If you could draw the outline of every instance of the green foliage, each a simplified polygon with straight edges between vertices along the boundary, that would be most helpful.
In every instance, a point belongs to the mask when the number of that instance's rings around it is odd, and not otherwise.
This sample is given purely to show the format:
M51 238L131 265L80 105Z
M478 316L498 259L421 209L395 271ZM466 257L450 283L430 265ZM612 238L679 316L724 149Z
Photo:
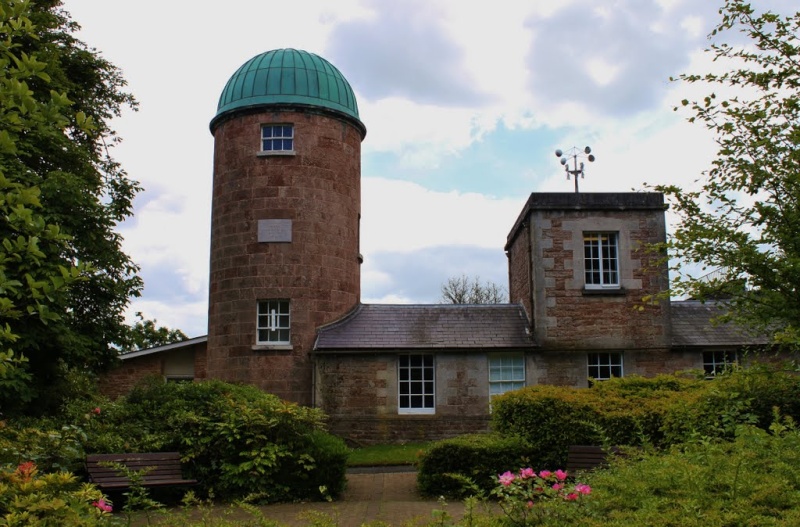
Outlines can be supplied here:
M157 320L153 320L145 319L140 311L135 314L137 321L132 325L127 327L122 337L118 343L121 350L128 351L145 349L183 341L189 339L180 329L173 329L163 326L157 326Z
M59 425L49 421L38 420L27 425L3 423L0 427L0 464L12 466L27 462L34 462L39 470L45 472L61 471L66 472L78 472L82 470L84 462L84 446L87 440L87 436L83 428L77 425Z
M407 443L403 444L384 444L367 446L354 449L350 454L348 461L348 466L410 465L417 463L428 443Z
M527 441L538 468L557 468L565 466L567 449L570 444L628 445L632 446L649 445L660 447L681 443L695 437L733 438L736 429L743 424L753 424L765 429L771 424L773 408L795 419L800 419L800 379L795 375L766 367L755 367L720 376L714 381L683 379L672 376L661 376L654 378L627 377L596 383L591 389L583 389L538 385L507 393L493 400L493 428L501 433L518 435Z
M688 121L701 123L715 135L719 150L711 167L700 181L699 191L671 185L656 186L670 198L670 209L681 218L666 247L677 264L673 271L673 296L686 295L701 299L725 297L732 311L725 318L772 332L777 343L800 344L800 294L800 240L797 235L800 212L800 72L797 59L800 54L800 12L784 16L769 12L756 12L752 5L742 0L727 0L720 10L722 19L710 36L713 42L708 52L713 55L716 73L680 75L679 81L708 87L708 95L696 101L683 100L682 105L693 112ZM684 267L688 261L714 271L711 279L700 279L687 275ZM723 42L730 32L737 32L747 38L728 37L734 44Z
M123 90L125 83L116 67L73 36L78 27L60 7L60 0L2 2L0 9L0 126L0 345L13 348L16 356L31 359L25 365L17 365L12 384L0 383L0 404L5 414L54 413L64 398L60 381L68 370L96 372L112 364L125 329L123 314L130 297L138 294L141 288L137 267L122 250L117 225L131 214L133 198L139 188L110 157L108 147L118 140L108 124L125 107L135 107L134 99Z
M61 527L85 527L111 524L111 516L105 509L111 509L102 493L89 484L80 483L74 475L64 472L40 473L36 465L30 461L16 466L0 465L0 526Z
M655 526L696 526L711 527L727 525L797 525L800 516L800 434L784 421L773 426L773 434L752 426L739 426L734 442L699 441L676 447L664 454L645 454L639 459L619 459L610 470L597 472L591 475L592 489L591 514L576 524L596 526L650 525Z
M323 431L323 415L320 411L285 402L252 386L234 385L218 381L198 383L166 383L162 380L152 379L134 389L126 399L103 409L87 431L92 452L147 451L178 451L183 454L191 477L200 481L200 490L222 498L241 497L254 493L266 501L320 499L326 495L337 496L344 488L346 463L349 451L343 441Z
M514 436L502 436L498 434L472 434L436 442L426 449L420 459L418 469L418 488L423 495L432 496L444 496L450 498L458 498L482 493L487 495L496 485L497 475L511 468L531 465L530 446L523 440Z

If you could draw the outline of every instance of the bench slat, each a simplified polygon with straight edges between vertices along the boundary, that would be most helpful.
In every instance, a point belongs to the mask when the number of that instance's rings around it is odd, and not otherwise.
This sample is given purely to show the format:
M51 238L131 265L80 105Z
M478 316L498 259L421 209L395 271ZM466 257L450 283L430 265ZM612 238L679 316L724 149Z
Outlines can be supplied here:
M99 487L107 489L122 489L130 487L130 480L123 474L121 474L113 467L103 465L113 463L124 465L128 470L136 472L145 471L142 476L141 485L145 487L194 485L198 482L193 479L185 479L182 474L179 452L160 452L154 453L91 454L87 456L86 465L91 481Z
M605 450L601 446L589 445L571 445L568 447L567 468L567 473L573 473L579 470L590 470L606 464L609 453L616 453L619 448L613 447L610 452Z

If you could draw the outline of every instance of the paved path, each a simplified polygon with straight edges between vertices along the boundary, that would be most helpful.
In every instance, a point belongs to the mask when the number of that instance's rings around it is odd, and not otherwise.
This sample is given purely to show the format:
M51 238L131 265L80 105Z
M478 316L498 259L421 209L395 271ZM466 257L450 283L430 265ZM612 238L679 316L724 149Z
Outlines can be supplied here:
M363 524L375 521L382 521L394 527L428 524L433 518L433 511L444 511L452 517L461 518L465 507L461 502L448 503L444 506L436 500L421 499L416 489L416 472L376 472L374 470L366 473L347 472L348 487L342 497L334 503L281 504L260 507L265 516L288 526L306 526L310 523L302 518L310 515L325 514L333 518L339 527L359 527Z

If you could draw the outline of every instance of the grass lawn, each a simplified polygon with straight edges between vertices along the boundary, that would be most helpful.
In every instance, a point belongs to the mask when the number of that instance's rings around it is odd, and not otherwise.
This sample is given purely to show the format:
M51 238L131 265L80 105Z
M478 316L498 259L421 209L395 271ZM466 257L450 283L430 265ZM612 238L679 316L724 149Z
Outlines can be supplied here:
M354 449L350 455L347 465L351 467L362 466L373 466L402 465L413 464L417 462L419 453L427 447L429 443L409 443L400 445L391 445L387 444L370 446Z

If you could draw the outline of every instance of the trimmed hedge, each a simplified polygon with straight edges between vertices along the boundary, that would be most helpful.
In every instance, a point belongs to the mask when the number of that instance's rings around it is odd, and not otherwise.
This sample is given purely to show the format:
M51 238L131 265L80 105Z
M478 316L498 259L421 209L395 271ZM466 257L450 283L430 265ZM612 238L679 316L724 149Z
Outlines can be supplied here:
M741 425L753 425L767 430L777 414L800 422L800 378L796 374L759 366L719 376L714 381L665 375L652 378L632 376L597 383L589 389L541 385L526 387L494 398L492 417L493 434L461 437L436 443L427 450L421 459L418 483L423 494L457 497L488 491L495 485L497 474L527 466L539 470L555 470L566 466L568 446L574 444L649 446L664 448L699 438L732 440Z
M497 475L511 468L522 468L530 465L529 446L523 439L513 436L504 436L497 434L471 434L437 442L424 451L419 463L417 482L420 493L427 496L443 496L450 499L457 499L483 492L487 493L496 486Z

